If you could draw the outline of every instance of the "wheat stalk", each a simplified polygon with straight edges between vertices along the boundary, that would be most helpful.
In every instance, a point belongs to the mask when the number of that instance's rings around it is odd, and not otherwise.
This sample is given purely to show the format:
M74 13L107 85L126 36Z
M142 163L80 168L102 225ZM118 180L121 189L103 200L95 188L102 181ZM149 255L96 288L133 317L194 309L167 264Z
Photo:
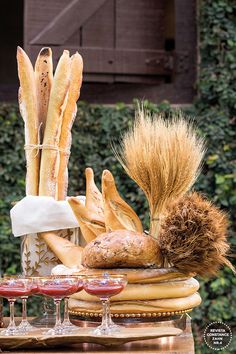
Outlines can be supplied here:
M166 207L172 200L181 196L188 191L195 181L199 173L201 163L204 153L204 140L198 137L192 125L184 119L182 113L177 111L169 121L165 120L162 116L152 116L142 108L139 108L136 113L136 118L133 126L129 131L125 133L120 143L120 147L114 149L117 157L127 173L139 186L144 192L149 203L150 213L150 234L155 237L158 237L159 224L159 220L164 212Z

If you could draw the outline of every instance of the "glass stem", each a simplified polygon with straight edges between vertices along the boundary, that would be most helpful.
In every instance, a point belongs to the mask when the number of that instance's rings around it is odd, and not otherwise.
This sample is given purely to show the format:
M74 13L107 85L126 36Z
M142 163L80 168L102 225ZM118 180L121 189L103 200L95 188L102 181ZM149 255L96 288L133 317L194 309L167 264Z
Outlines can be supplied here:
M104 299L106 300L102 300L103 314L102 318L102 322L101 326L105 327L106 328L108 327L111 322L110 307L110 300L108 299Z
M55 299L56 311L56 322L55 327L60 327L61 325L61 319L60 304L61 300Z
M8 328L14 328L16 327L15 322L14 311L14 307L15 299L9 299L10 313L10 320Z
M23 297L22 300L22 322L27 322L27 297Z
M64 299L64 320L66 323L70 322L69 315L69 309L68 305L69 299L70 298L66 297Z

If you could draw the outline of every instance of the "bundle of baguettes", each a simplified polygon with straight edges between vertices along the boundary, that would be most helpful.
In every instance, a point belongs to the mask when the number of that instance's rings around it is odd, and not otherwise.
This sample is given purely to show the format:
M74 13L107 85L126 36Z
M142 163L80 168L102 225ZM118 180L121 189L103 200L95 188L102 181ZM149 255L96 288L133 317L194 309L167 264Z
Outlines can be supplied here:
M66 199L68 183L68 172L67 167L70 153L71 141L71 129L77 110L76 103L79 97L82 80L83 61L81 56L77 53L70 57L69 51L65 50L60 58L53 77L53 69L52 52L50 48L43 48L38 55L34 69L29 58L22 48L18 47L17 51L18 73L20 82L19 97L19 101L20 111L25 123L25 147L27 166L26 189L26 194L31 195L50 196L58 200Z

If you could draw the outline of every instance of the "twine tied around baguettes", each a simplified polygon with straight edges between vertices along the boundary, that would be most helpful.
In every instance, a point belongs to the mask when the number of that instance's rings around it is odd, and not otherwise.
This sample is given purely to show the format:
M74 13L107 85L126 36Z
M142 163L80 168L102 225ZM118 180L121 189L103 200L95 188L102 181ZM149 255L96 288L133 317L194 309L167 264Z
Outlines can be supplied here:
M64 154L70 156L71 149L62 149L56 146L47 144L27 144L29 145L24 145L24 150L29 150L34 151L32 150L37 150L36 154L38 154L40 150L44 150L45 149L50 150L54 150Z

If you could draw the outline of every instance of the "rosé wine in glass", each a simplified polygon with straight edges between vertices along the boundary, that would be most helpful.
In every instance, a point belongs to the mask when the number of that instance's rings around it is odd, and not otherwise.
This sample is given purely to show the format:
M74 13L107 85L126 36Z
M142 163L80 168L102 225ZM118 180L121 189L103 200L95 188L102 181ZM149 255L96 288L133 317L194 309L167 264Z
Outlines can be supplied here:
M6 276L0 279L0 296L7 298L9 303L10 309L10 320L9 325L6 330L2 331L1 334L8 335L6 336L18 334L19 333L18 329L15 324L14 311L14 305L17 298L22 297L28 297L31 293L31 282L27 279L14 276Z
M126 275L111 275L108 273L102 273L104 274L93 276L86 276L84 283L84 289L88 294L93 295L99 297L102 303L103 313L102 321L101 325L96 328L93 332L96 335L107 335L120 330L121 326L116 325L111 319L110 308L110 297L114 296L120 293L124 288L127 284L127 279Z
M52 276L48 277L44 277L38 279L38 289L40 294L51 297L53 298L56 306L56 323L53 329L49 330L46 334L51 335L58 335L65 334L65 330L62 325L61 321L60 304L62 299L71 295L78 291L78 281L77 277L71 276Z

